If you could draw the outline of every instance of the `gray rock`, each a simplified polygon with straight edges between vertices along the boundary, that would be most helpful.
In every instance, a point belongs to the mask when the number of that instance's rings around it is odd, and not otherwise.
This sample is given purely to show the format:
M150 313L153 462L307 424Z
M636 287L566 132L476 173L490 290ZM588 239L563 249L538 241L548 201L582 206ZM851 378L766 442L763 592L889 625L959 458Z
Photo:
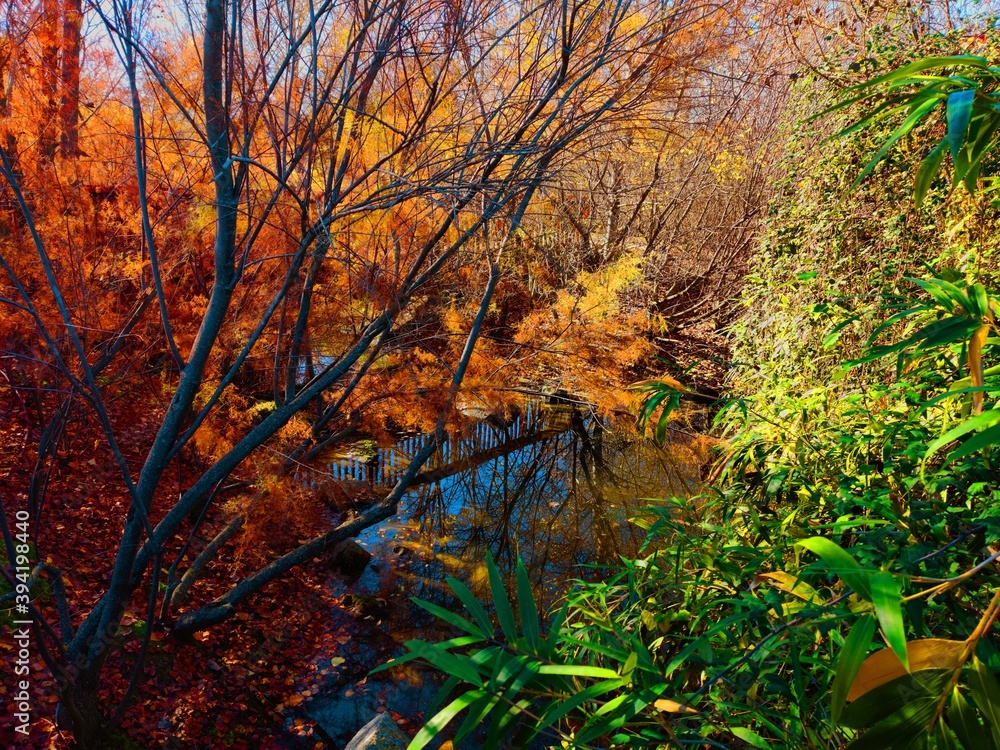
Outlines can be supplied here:
M305 711L315 721L322 732L329 737L335 747L343 747L358 730L375 716L379 704L376 696L358 692L349 697L342 695L316 698L306 704Z
M361 729L346 746L344 750L406 750L411 739L401 730L386 712L378 715Z

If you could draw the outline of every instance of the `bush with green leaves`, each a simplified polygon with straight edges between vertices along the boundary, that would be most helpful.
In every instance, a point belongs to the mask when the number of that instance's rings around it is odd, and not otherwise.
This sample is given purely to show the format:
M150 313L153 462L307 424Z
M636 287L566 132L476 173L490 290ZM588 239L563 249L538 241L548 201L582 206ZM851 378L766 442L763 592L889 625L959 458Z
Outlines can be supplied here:
M488 721L485 745L525 747L533 741L576 747L690 746L695 747L992 747L994 731L1000 739L1000 694L992 674L1000 665L992 627L1000 611L1000 511L994 425L1000 424L1000 373L988 363L1000 361L1000 339L980 333L1000 305L984 288L932 278L913 284L919 295L886 297L887 328L875 331L866 356L845 364L850 377L872 361L890 358L898 367L898 380L869 386L853 410L821 430L810 427L809 412L822 413L822 398L786 421L785 442L764 441L752 431L754 415L737 401L721 418L748 422L726 446L712 495L663 502L638 521L648 527L651 545L642 558L627 561L604 583L578 583L551 619L538 614L523 565L518 567L516 618L494 564L487 560L498 631L485 609L459 581L448 581L469 617L429 604L422 605L465 634L443 643L410 642L408 658L419 658L450 675L437 709L412 747L421 747L464 710L458 741ZM880 343L890 329L893 343Z

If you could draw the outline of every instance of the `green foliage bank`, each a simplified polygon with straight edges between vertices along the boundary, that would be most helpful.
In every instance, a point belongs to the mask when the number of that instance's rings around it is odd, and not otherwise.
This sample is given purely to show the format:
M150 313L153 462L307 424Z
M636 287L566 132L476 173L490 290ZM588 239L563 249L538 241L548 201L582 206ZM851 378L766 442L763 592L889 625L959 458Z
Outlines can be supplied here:
M960 40L945 37L926 40L923 49L908 50L889 33L859 52L868 71L825 70L801 84L802 110L827 113L790 137L786 176L778 191L743 303L748 313L733 331L735 362L729 385L736 398L720 412L716 427L725 439L712 480L698 498L663 500L643 520L651 539L643 557L623 563L604 584L579 584L550 618L538 613L522 568L512 605L491 563L492 606L501 628L459 582L451 582L467 614L433 610L465 634L444 644L410 643L410 658L422 658L450 675L437 713L413 744L421 747L458 716L458 742L484 724L488 745L589 747L878 748L1000 748L1000 654L995 622L1000 616L1000 258L997 207L991 204L1000 118L1000 47L988 38L983 57L950 57Z

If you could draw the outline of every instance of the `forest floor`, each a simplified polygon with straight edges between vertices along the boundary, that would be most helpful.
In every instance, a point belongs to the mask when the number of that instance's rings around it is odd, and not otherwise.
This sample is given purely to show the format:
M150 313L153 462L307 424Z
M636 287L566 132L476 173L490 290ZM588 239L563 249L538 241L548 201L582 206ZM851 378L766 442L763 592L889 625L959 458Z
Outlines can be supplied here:
M363 688L366 672L402 650L389 633L404 633L405 608L392 600L390 592L374 604L347 598L322 559L269 586L245 605L232 620L183 642L170 636L168 628L157 627L150 636L147 658L121 722L122 735L115 741L121 748L287 748L295 750L326 747L304 705L317 694ZM92 608L104 588L128 503L118 470L94 426L75 419L64 437L76 445L64 445L51 469L43 518L52 519L33 530L42 559L64 571L69 608L76 621ZM9 512L25 507L29 482L37 457L36 405L25 401L11 387L0 390L0 478L0 492ZM102 703L115 711L123 699L142 642L147 616L145 603L138 598L131 604L106 667ZM53 678L33 647L30 679L33 696L32 732L24 747L70 747L70 736L55 725L56 693ZM223 593L247 571L225 559L212 567L195 588L199 601ZM136 418L122 443L134 446L148 445L156 425L151 416ZM15 691L14 672L4 669L0 678L0 701L9 704ZM55 623L51 589L41 584L37 604ZM12 712L0 712L0 737L14 737ZM0 643L0 661L13 664L15 643L6 637ZM416 732L421 716L396 716L405 728ZM76 466L64 456L90 456L86 466ZM130 466L141 466L141 454L127 455ZM0 619L9 624L11 611L0 609Z

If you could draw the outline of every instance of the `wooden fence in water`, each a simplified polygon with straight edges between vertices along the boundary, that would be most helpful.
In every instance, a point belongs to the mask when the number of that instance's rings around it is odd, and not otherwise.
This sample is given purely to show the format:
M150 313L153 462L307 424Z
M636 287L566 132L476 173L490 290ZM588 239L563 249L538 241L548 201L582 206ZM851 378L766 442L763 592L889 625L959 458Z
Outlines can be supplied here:
M481 458L502 455L508 450L514 450L535 438L563 431L569 428L568 415L545 409L541 401L530 401L509 426L487 421L476 422L464 431L461 436L451 437L429 458L422 468L416 483L420 483L420 477L441 477L460 471ZM373 488L385 490L395 485L416 455L424 448L432 436L428 434L416 434L402 438L392 447L378 448L371 457L346 456L329 464L328 479L345 484L363 484ZM315 486L316 478L308 483Z

